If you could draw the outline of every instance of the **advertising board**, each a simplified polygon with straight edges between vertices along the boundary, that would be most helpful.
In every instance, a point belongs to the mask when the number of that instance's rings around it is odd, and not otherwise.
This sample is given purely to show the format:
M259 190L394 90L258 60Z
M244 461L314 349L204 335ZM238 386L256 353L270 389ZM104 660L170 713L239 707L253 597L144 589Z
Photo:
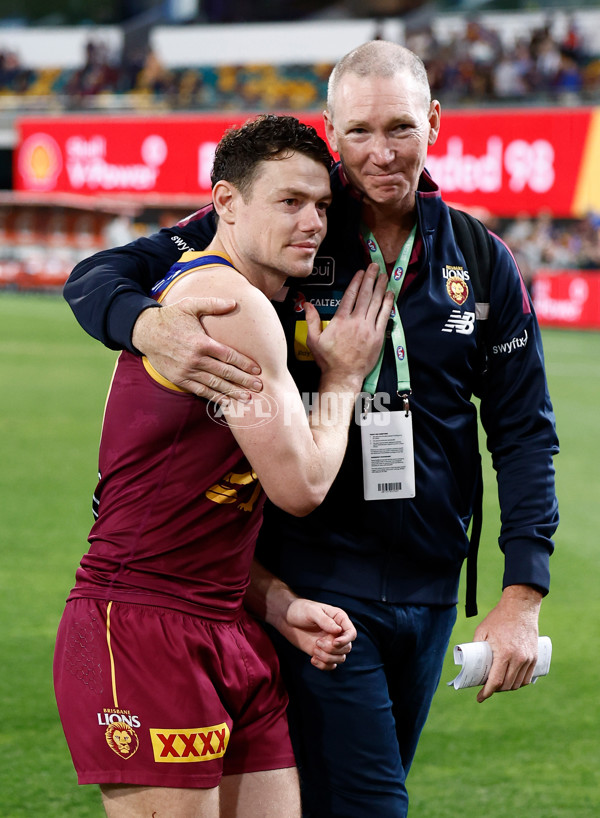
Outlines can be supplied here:
M525 212L532 216L547 210L557 217L580 217L591 211L600 213L600 186L592 182L600 177L600 108L563 109L456 111L442 112L442 127L436 144L430 148L427 166L447 201L467 207L481 208L498 217L510 217ZM210 196L210 174L215 147L226 128L242 124L251 114L239 112L221 116L189 115L85 117L23 118L18 123L19 137L14 169L15 189L26 191L121 195L142 198L150 196L186 196L202 205ZM325 135L320 113L301 114L297 115Z

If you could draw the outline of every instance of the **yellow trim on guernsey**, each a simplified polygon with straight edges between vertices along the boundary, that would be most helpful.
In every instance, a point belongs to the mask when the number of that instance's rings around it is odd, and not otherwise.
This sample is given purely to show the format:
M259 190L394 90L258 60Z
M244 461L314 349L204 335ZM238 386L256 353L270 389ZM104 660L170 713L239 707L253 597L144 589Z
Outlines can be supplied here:
M144 367L151 378L161 385L176 392L185 393L189 391L179 387L160 374L152 365L144 355L142 359ZM179 258L179 263L186 263L197 259L199 260L208 255L217 255L223 258L227 261L233 264L229 256L225 252L213 253L202 251L187 251ZM191 273L196 272L197 268L192 268L177 275L167 286L157 299L157 303L161 303L174 284ZM224 266L217 263L206 265L212 267Z
M144 367L151 378L161 385L173 391L188 394L188 391L179 387L160 374L152 365L144 355L142 359Z
M111 670L111 677L113 697L114 707L119 708L116 687L116 676L114 658L111 645L110 622L110 618L112 605L112 601L110 601L107 606L106 629L107 646L109 654Z
M234 264L227 254L222 252L216 253L212 253L204 251L186 251L180 258L178 263L187 263L196 259L199 260L206 256L213 255L217 255L232 264ZM161 293L156 302L161 303L167 294L174 285L176 283L189 274L195 272L197 268L192 268L181 273L174 278ZM206 265L207 268L212 267L224 266L217 263L214 264Z

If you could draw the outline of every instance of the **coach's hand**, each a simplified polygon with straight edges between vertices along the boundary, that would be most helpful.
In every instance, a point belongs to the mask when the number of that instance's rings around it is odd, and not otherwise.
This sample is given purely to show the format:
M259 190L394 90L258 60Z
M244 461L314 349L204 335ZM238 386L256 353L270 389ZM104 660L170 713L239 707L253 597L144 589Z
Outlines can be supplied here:
M308 302L304 306L308 330L308 346L323 374L333 372L340 376L356 373L366 376L377 363L384 341L384 335L393 305L393 293L386 290L388 282L387 276L379 273L377 264L370 264L365 271L358 271L347 286L334 316L325 329L321 329L321 319L314 305Z
M486 683L477 695L477 701L482 702L496 692L514 690L531 683L534 669L537 661L539 628L538 623L542 594L533 588L523 585L513 585L504 589L501 599L495 607L475 630L474 641L488 641L493 651L493 660L488 679Z
M145 355L156 370L174 384L201 397L218 402L227 402L227 398L243 401L250 400L252 392L261 392L260 366L253 360L231 348L215 341L206 333L202 325L202 316L228 313L236 308L235 299L208 298L185 298L170 305L158 308L148 308L141 313L134 326L132 340L134 347Z

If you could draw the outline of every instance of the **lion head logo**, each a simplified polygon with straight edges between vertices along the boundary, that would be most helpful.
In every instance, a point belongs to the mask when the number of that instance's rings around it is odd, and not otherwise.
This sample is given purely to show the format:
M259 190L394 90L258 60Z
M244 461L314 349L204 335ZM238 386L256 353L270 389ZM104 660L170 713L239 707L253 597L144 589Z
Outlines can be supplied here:
M460 306L460 305L464 304L467 299L469 291L467 285L464 280L456 276L451 276L447 281L446 286L448 294L453 301Z
M109 725L105 733L106 740L110 748L118 755L123 758L131 758L136 752L139 746L139 740L137 734L134 729L124 722L116 722Z

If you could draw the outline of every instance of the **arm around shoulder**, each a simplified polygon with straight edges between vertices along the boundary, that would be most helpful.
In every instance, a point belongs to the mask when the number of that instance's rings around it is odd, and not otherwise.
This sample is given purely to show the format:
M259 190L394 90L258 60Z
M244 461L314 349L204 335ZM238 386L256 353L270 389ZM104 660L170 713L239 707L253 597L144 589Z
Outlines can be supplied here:
M132 338L135 322L143 310L156 305L150 297L151 287L164 275L179 256L181 251L171 239L168 231L162 231L148 238L140 238L124 246L102 251L77 263L64 287L63 294L83 329L111 349L125 348L135 352Z
M196 219L186 224L180 223L171 228L165 228L149 237L141 237L123 246L105 250L79 262L73 270L64 288L64 296L82 327L91 335L112 349L126 348L135 352L132 342L133 329L138 316L154 303L149 297L152 286L164 276L170 267L186 249L202 249L210 240L215 225L207 213L200 219Z

